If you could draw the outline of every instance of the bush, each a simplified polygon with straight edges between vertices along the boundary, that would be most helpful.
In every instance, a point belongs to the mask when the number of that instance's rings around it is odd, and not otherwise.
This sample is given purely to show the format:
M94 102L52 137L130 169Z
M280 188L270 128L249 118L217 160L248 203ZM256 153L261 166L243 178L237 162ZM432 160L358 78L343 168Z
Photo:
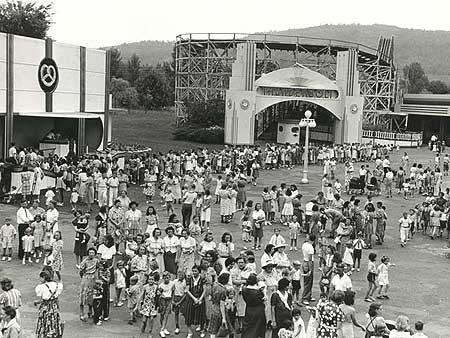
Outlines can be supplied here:
M224 140L224 130L222 127L216 126L205 128L198 127L193 125L184 125L176 130L174 133L174 140L180 140L194 142L209 144L223 144Z

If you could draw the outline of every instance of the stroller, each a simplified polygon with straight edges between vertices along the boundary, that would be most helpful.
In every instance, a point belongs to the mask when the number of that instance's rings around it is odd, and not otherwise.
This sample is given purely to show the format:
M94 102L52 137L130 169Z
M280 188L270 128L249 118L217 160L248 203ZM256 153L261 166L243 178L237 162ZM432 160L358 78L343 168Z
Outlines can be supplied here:
M364 194L365 187L365 183L364 180L359 177L353 177L350 179L349 186L349 193L352 194Z

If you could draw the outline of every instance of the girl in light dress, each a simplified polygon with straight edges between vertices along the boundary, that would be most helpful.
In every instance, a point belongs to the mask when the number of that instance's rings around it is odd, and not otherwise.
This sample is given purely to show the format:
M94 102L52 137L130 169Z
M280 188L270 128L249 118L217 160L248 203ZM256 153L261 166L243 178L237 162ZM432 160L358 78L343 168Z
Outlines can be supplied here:
M153 206L149 206L146 211L145 219L146 225L146 229L145 233L152 234L154 229L158 227L158 216L154 207Z
M294 215L291 222L289 224L289 230L290 244L290 248L291 252L293 250L297 251L297 240L298 236L301 231L301 227L298 221L297 216Z
M138 300L137 305L139 311L143 316L141 332L144 333L148 324L150 336L152 332L154 319L157 315L157 283L159 279L159 273L155 273L153 274L148 274L146 283L143 288Z
M293 212L293 202L292 204L293 199L291 190L288 188L286 191L284 198L284 205L282 211L282 220L284 224L284 225L288 225L288 223L292 220Z
M378 275L379 292L377 298L378 299L389 299L389 296L387 295L389 288L389 267L394 266L396 265L391 263L390 262L390 258L387 256L383 256L381 259L381 264L377 267Z

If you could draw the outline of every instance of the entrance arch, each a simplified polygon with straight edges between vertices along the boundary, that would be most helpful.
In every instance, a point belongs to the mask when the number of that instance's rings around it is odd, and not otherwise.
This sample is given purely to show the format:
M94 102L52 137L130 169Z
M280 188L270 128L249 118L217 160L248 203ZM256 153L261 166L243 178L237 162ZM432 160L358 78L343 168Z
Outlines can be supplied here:
M255 140L255 117L269 107L291 101L302 102L307 102L323 108L330 112L334 118L334 143L351 143L360 142L362 138L362 115L364 99L360 94L356 66L352 60L349 52L338 54L336 81L332 81L328 78L299 64L264 74L255 81L255 46L251 44L242 44L237 47L237 58L233 65L229 88L226 92L225 127L225 142L231 144L253 144Z

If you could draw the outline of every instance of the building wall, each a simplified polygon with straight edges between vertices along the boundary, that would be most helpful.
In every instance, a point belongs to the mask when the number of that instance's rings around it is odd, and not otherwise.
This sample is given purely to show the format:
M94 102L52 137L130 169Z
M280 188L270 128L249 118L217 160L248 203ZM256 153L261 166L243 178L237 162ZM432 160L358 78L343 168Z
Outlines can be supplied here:
M0 114L5 114L6 110L6 34L2 33L0 33ZM4 124L2 130L3 133L4 129Z

